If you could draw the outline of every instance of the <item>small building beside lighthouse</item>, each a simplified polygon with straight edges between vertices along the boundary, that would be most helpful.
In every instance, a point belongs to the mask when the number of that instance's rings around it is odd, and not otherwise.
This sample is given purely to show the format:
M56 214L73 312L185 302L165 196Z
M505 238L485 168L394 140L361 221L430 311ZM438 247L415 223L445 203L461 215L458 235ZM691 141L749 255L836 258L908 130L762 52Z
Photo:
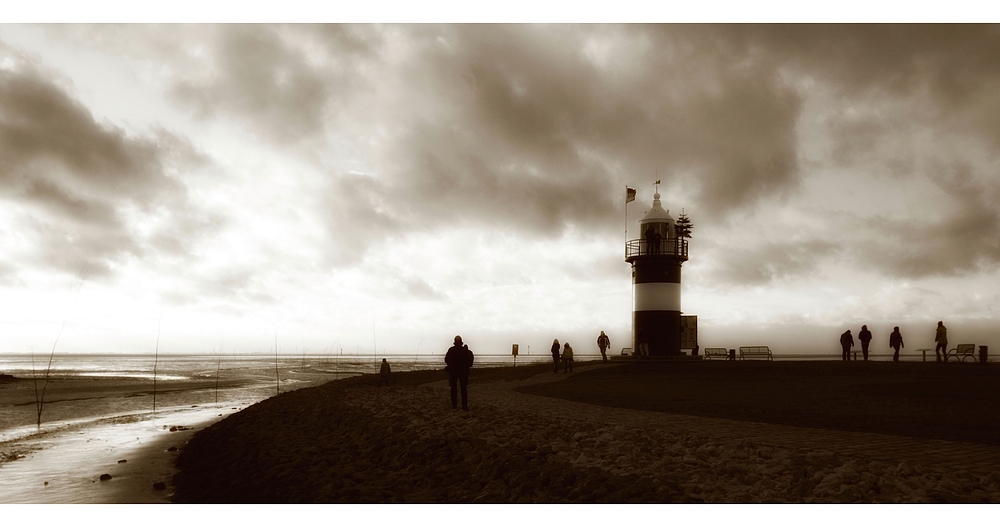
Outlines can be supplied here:
M632 351L638 355L645 345L650 356L681 356L681 264L688 259L688 239L678 235L677 223L661 205L660 195L657 191L653 197L653 206L639 222L640 238L626 241L625 261L632 265L633 300L632 329Z

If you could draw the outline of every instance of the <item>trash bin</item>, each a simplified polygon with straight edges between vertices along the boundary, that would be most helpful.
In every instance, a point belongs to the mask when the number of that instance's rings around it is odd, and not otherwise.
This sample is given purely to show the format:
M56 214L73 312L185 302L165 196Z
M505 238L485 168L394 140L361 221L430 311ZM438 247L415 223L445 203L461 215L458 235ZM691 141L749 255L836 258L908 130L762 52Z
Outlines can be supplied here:
M988 346L979 346L979 358L981 364L986 364L988 359Z
M730 349L729 352L729 360L736 360L736 350L734 349Z

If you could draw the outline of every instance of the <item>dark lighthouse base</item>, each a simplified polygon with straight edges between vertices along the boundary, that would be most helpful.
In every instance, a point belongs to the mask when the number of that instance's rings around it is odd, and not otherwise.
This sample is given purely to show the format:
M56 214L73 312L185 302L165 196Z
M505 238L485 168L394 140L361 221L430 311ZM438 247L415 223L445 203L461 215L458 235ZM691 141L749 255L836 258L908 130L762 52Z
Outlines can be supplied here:
M649 356L677 356L682 355L681 347L681 311L638 311L633 313L633 326L634 330L633 353L638 355L641 343L645 342L648 346Z

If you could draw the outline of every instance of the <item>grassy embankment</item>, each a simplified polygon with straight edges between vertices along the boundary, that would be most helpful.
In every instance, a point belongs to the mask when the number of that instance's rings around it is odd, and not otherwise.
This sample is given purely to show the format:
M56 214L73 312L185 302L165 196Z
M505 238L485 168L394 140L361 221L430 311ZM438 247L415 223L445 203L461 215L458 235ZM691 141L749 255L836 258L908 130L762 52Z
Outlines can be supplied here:
M830 362L700 361L696 362L631 363L615 368L602 369L571 376L563 382L527 386L519 390L531 394L615 407L819 428L865 432L1000 445L1000 367L994 364L954 363Z

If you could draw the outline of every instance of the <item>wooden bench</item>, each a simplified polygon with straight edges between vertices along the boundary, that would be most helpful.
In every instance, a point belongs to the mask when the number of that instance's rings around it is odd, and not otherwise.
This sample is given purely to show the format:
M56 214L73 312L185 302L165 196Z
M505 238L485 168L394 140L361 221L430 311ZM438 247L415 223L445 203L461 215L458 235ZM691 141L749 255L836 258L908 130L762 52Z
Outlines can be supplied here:
M747 358L767 358L767 360L773 360L772 354L768 346L742 346L739 348L740 360Z
M704 355L705 359L711 359L714 357L720 357L724 359L728 359L728 350L725 348L712 347L704 349Z
M630 348L622 348L621 352L621 356L630 356L631 354L632 348L628 347Z
M949 350L947 356L957 358L961 357L961 361L964 362L966 358L971 358L974 362L976 361L975 350L975 344L960 344L955 348Z

